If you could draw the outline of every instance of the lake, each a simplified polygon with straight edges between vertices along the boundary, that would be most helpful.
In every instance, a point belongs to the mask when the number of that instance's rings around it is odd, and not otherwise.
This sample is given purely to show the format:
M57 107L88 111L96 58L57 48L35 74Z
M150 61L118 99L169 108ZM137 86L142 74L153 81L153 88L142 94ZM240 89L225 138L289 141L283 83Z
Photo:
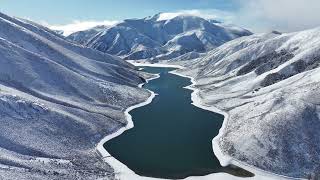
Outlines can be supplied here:
M243 177L250 177L254 175L237 167L221 167L219 161L215 156L212 149L212 139L218 134L224 119L223 115L204 110L192 105L191 98L192 90L182 88L191 84L190 79L168 73L175 68L151 67L144 67L143 71L151 73L160 73L160 78L151 81L142 86L158 94L150 104L130 111L134 124L134 128L126 131L119 136L105 143L104 146L109 153L118 160L127 166L137 174L143 176L162 178L181 179L190 176L200 176L218 172L224 172Z

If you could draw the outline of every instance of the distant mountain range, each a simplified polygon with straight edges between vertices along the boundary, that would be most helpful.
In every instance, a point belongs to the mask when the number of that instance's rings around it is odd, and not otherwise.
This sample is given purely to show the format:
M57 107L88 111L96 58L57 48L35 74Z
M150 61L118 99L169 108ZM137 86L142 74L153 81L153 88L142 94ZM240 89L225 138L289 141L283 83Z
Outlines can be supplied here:
M103 52L119 56L127 60L148 59L158 60L171 59L189 52L206 52L226 42L242 36L247 36L253 34L249 31L235 26L229 25L213 20L207 20L200 17L187 15L182 15L169 19L163 20L159 20L160 14L142 19L127 19L120 23L110 27L97 27L84 31L77 32L70 35L66 38L68 39Z

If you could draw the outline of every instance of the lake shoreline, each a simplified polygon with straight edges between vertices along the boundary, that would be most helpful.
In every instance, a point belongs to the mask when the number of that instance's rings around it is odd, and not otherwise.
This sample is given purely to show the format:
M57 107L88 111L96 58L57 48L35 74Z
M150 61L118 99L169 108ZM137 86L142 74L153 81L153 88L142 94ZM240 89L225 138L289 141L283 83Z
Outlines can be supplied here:
M197 107L206 110L223 115L224 117L223 123L218 135L212 139L213 152L220 162L222 166L233 165L237 166L255 174L255 178L254 176L253 179L270 180L274 179L289 180L296 179L294 180L298 180L301 178L293 178L285 176L262 170L250 165L233 158L228 155L224 154L219 145L219 140L222 136L228 123L229 114L226 112L215 107L210 107L202 105L202 99L198 95L199 89L192 87L192 86L196 85L196 81L193 77L189 76L176 72L176 70L170 71L170 73L183 77L190 79L192 84L184 88L192 90L191 96L192 104ZM168 64L161 64L157 63L153 64L145 62L134 63L134 61L127 61L136 66L157 67L170 67L180 69L185 69L185 67L180 65ZM209 176L211 175L206 175Z
M224 155L220 148L218 144L218 139L222 136L227 123L228 114L225 112L213 107L209 107L202 105L201 100L198 96L199 89L191 87L196 84L194 78L176 72L176 70L174 70L169 72L169 73L173 74L190 79L192 84L185 87L183 87L192 90L191 96L192 104L197 107L206 110L223 115L224 117L223 123L218 135L212 139L212 145L214 154L218 159L222 166L235 165L239 167L249 171L255 174L255 177L245 179L272 179L276 177L279 178L289 179L286 177L281 176L268 172L263 172L263 171L247 165L234 159L229 156ZM138 175L126 166L116 159L111 156L103 146L103 144L112 139L120 135L125 131L134 127L131 115L128 113L133 109L147 105L151 103L156 94L149 90L151 93L151 95L146 101L130 107L125 111L128 123L126 126L109 135L102 140L100 142L97 147L98 152L102 155L103 159L114 168L115 172L117 178L122 179L160 179L160 178L145 177ZM231 179L237 179L242 178L225 173L214 173L209 175L201 176L191 176L184 179L196 179L200 178L204 179L208 178L209 179L220 177ZM136 66L145 67L168 67L180 69L184 69L185 67L179 65L163 64L157 64L137 63L129 62ZM145 80L146 82L139 85L140 88L145 84L152 80L159 78L159 74L157 77Z
M134 127L134 124L132 120L132 116L128 113L132 110L150 104L156 95L155 93L149 90L148 90L151 94L148 99L145 100L145 101L135 105L131 106L124 111L127 122L127 126L122 127L113 133L103 138L98 144L96 148L98 153L101 155L104 161L112 166L116 172L115 173L116 178L122 179L123 178L137 179L136 175L137 176L141 177L119 161L110 155L108 151L105 149L103 145L108 141L120 135L127 130L128 130ZM146 79L146 82L138 85L139 88L142 88L142 86L152 80L156 79L160 77L159 75L156 75L156 77Z

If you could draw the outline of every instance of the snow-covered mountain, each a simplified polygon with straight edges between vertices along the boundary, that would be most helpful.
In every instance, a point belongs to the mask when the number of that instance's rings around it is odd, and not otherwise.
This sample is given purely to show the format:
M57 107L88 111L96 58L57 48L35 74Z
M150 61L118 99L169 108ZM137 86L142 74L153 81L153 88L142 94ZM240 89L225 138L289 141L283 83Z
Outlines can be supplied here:
M130 106L144 101L150 96L149 92L137 87L147 75L139 73L133 69L133 66L117 57L99 52L95 50L70 43L54 32L30 21L13 18L0 13L0 146L0 179L93 179L114 177L113 169L103 161L96 151L96 145L104 137L122 127L127 123L123 111Z
M126 124L124 110L130 106L146 100L151 94L147 91L136 87L150 75L135 71L133 66L117 57L99 51L107 52L129 59L151 59L165 63L174 63L186 67L176 72L194 78L195 83L194 88L200 89L194 101L200 100L205 107L214 110L219 109L225 112L226 119L223 130L214 141L215 152L223 154L219 157L222 163L238 163L281 175L303 178L319 175L320 169L320 109L320 28L285 34L277 32L250 35L246 30L214 21L191 16L179 16L165 20L159 20L159 15L147 18L127 20L113 27L100 27L68 36L73 40L89 46L85 47L72 43L49 29L29 21L13 18L0 13L0 178L5 177L12 179L113 179L115 173L109 165L103 162L95 149L98 142L108 134L114 132ZM100 51L93 50L90 46Z
M219 109L225 112L226 117L224 129L214 141L215 152L220 155L220 149L223 155L219 158L224 165L230 160L234 163L244 164L270 172L291 177L307 178L320 177L320 116L320 67L320 28L285 34L276 32L261 34L257 34L241 38L228 42L205 54L191 58L187 62L183 59L191 56L175 59L175 62L186 67L178 72L195 78L195 88L199 89L197 97L204 106L214 110Z
M86 44L88 40L100 32L109 28L111 27L109 26L101 25L93 28L91 28L87 30L77 32L69 35L68 38L70 40L76 42L80 44Z
M186 15L182 15L169 19L163 20L159 18L161 14L158 14L154 16L141 19L128 19L112 27L102 29L96 28L74 33L67 37L69 39L100 51L116 55L128 60L147 59L170 59L192 51L199 52L205 52L233 39L243 36L251 35L252 33L247 30L212 20L207 20L196 16Z

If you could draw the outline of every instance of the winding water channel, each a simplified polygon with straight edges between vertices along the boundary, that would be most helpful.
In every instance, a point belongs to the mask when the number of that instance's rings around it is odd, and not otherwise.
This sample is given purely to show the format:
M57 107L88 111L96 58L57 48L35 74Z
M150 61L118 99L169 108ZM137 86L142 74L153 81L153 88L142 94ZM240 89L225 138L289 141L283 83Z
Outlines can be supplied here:
M134 124L134 128L124 132L123 134L105 143L104 146L109 153L132 170L139 175L152 177L181 179L190 176L198 176L205 175L217 172L227 172L234 175L246 177L252 176L252 174L239 168L233 167L221 167L218 160L214 155L212 148L212 140L218 133L223 121L223 116L215 113L198 108L191 104L191 90L183 88L191 84L190 79L168 73L175 68L143 67L145 72L156 73L160 73L160 78L151 81L143 86L159 95L157 95L153 100L151 104L130 111Z

